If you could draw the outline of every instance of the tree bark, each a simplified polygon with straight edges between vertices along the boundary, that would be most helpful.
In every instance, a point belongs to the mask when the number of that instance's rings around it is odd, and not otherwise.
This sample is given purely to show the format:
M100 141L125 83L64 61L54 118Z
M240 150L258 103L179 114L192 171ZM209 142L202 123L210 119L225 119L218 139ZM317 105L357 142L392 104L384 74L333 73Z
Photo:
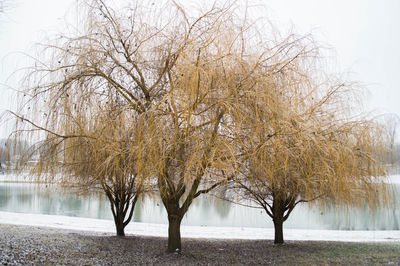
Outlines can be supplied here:
M181 251L181 239L180 228L182 217L180 217L176 215L168 215L169 224L168 237L168 252L171 253L176 252L180 253Z
M284 217L285 207L282 199L278 197L274 197L273 202L272 210L274 227L275 234L274 239L274 244L282 244L284 243L283 234L283 224L285 220Z
M118 236L124 237L125 235L124 229L125 227L123 222L123 218L122 220L117 218L116 216L114 219L114 220L116 228L117 233L117 237Z
M284 243L283 234L283 217L274 217L273 221L274 223L274 229L275 233L274 238L274 244L282 244Z

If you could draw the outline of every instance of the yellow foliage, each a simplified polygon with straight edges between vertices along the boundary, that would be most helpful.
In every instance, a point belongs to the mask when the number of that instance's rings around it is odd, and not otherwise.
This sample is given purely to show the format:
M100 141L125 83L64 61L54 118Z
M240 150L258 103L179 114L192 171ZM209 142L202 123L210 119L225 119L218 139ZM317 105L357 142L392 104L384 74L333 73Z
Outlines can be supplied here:
M273 34L269 37L255 22L238 14L239 2L216 3L208 10L194 17L182 6L173 1L163 1L157 6L149 8L137 2L129 8L114 10L102 0L87 1L82 34L62 38L49 45L42 55L46 58L27 75L24 94L29 96L29 100L23 100L18 114L17 133L27 133L34 140L42 140L35 172L40 176L49 173L56 174L65 183L77 183L85 187L102 186L104 190L116 194L134 190L135 194L152 189L156 184L170 219L181 220L194 198L234 179L246 188L250 196L256 196L256 201L280 199L294 205L299 201L325 198L338 203L356 204L366 197L372 207L383 189L385 132L373 121L354 115L349 111L353 106L345 101L353 96L353 86L342 81L323 80L325 75L318 64L318 48L311 37L292 34L282 37Z

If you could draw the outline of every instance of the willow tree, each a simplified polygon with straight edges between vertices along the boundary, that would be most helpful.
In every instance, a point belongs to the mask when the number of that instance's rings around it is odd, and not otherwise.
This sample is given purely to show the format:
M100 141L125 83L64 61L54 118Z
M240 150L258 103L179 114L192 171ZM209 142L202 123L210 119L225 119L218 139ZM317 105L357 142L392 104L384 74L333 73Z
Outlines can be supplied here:
M115 103L107 106L105 110L97 110L94 116L90 115L86 117L81 113L71 114L67 117L69 121L64 121L63 127L68 128L67 137L61 142L55 139L51 132L45 142L47 150L38 166L45 165L44 169L39 169L39 173L51 172L56 164L55 158L62 161L62 174L69 184L77 185L81 188L93 189L98 187L103 190L109 200L118 236L125 236L124 229L132 219L135 205L140 196L151 187L143 176L145 155L142 146L145 128L143 121L140 116L134 117L124 109L114 108ZM43 163L43 161L50 157L53 163ZM64 104L64 112L69 108ZM70 137L76 134L80 137ZM111 101L112 97L107 99Z
M23 138L30 137L34 140L39 140L26 152L20 155L20 169L24 168L27 163L31 166L36 162L30 170L40 181L61 183L66 186L78 187L80 191L102 189L109 200L118 236L125 236L124 229L131 220L136 202L143 191L149 189L141 173L145 156L141 147L143 142L145 126L140 115L132 114L121 101L118 94L110 92L99 94L97 90L105 90L109 84L105 84L101 79L93 78L72 80L70 85L65 84L66 80L55 81L56 76L51 78L51 87L38 87L35 96L26 103L27 115L12 113L18 118L16 136ZM43 115L43 117L26 117L30 114Z
M194 199L224 183L229 179L234 168L232 161L233 156L226 160L227 155L233 152L231 139L226 136L230 131L226 123L232 108L228 99L230 95L237 86L230 70L226 68L224 73L221 68L228 59L218 60L221 55L211 52L209 47L192 44L183 50L174 68L168 71L170 91L164 101L159 104L158 109L153 118L155 123L148 149L153 159L152 161L157 163L151 176L156 176L159 189L160 196L168 214L169 227L168 234L168 252L181 251L180 223ZM212 38L213 32L207 38Z
M151 158L154 168L148 175L156 177L160 196L168 214L169 227L168 232L168 252L180 252L182 247L180 229L181 222L195 198L210 191L223 184L232 178L235 167L234 158L235 149L232 145L231 130L229 121L237 106L233 100L235 94L244 89L240 83L242 78L240 70L237 66L245 62L239 57L237 36L241 31L228 21L232 13L231 6L220 8L214 6L209 10L194 18L188 18L186 13L180 6L179 9L184 18L177 27L183 30L184 41L177 56L173 67L167 69L166 74L167 78L166 83L168 90L163 99L156 104L149 114L148 124L150 129L148 135L149 141L146 142L146 150Z
M375 208L381 201L386 202L387 191L384 182L385 175L384 162L388 157L384 149L387 145L387 135L383 127L379 126L376 121L369 120L360 115L354 116L354 101L355 91L352 86L339 79L329 79L324 81L320 78L324 76L323 69L316 67L317 49L306 49L314 46L311 39L305 39L296 42L296 46L291 46L287 54L291 54L293 58L266 77L260 78L259 86L245 96L238 120L241 125L235 139L242 150L240 172L236 177L239 194L259 205L273 220L275 231L275 244L283 244L283 224L297 205L303 201L323 205L329 202L348 206L369 203L370 208Z

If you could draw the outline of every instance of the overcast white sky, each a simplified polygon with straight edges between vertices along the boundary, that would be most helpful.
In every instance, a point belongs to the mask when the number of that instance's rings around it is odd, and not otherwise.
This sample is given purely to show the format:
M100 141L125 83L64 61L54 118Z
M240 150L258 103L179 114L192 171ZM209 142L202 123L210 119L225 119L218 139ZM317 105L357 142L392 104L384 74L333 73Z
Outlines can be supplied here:
M293 24L298 32L307 33L311 31L325 46L329 45L334 48L337 56L337 69L341 71L348 71L354 73L353 77L367 86L369 96L365 104L367 110L379 113L395 113L400 115L400 0L323 0L263 0L268 7L267 15L274 21L280 25L286 25ZM0 113L7 109L15 108L15 100L11 96L11 90L4 86L7 82L7 77L21 65L21 60L17 52L33 53L31 49L35 42L42 41L49 33L53 33L63 21L67 11L71 12L72 4L77 0L9 0L17 3L14 9L5 14L0 14ZM4 129L0 129L0 137L5 135Z

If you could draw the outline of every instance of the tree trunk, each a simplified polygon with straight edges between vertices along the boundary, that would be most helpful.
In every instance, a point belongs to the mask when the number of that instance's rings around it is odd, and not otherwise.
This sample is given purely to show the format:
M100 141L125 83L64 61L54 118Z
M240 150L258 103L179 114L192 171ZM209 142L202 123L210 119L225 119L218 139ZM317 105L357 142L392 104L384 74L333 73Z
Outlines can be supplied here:
M274 217L273 222L274 220L274 229L275 233L274 240L274 244L282 244L284 243L283 234L283 217Z
M272 210L275 233L274 244L282 244L284 243L283 234L284 212L284 206L283 201L281 198L274 196Z
M176 252L180 253L181 251L181 236L180 231L181 219L183 218L176 215L168 215L169 224L168 237L168 252L171 253Z
M116 215L118 216L114 217L114 220L116 228L117 236L125 237L123 236L125 236L124 229L125 227L123 221L123 217L119 217L123 215Z

